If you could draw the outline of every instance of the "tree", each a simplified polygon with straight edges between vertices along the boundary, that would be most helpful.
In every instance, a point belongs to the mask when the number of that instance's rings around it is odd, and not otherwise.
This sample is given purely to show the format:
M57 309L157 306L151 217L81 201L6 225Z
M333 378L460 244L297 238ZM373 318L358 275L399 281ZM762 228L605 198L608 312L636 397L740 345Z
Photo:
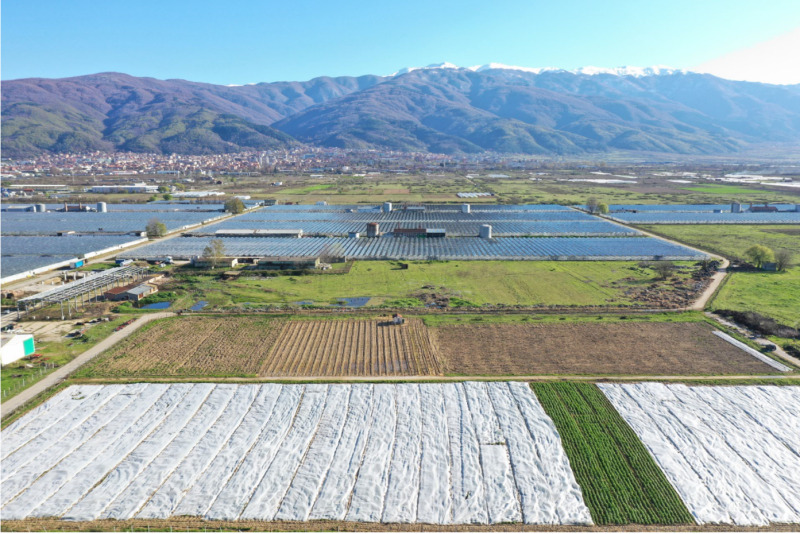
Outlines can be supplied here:
M212 268L216 268L218 265L226 255L224 243L221 239L212 239L209 243L209 245L205 247L202 253L202 258L207 261L211 261Z
M762 267L764 263L772 261L774 257L773 251L767 247L762 245L754 245L746 250L745 254L750 261L758 268Z
M663 260L661 261L656 261L651 264L652 269L656 272L661 280L666 280L670 275L674 269L674 265L672 261Z
M158 186L158 192L161 193L166 193L170 191L170 189L167 185L163 185L163 184Z
M234 214L239 214L244 212L245 208L244 204L241 199L237 198L232 198L225 201L224 207L225 211Z
M173 197L171 194L167 193L166 193L162 195L162 198L166 201L168 201L172 199Z
M785 249L779 249L774 255L777 270L784 271L792 266L794 256L791 250Z
M166 225L156 218L153 218L148 221L146 228L147 237L152 238L162 237L167 234L167 229Z
M590 197L587 201L587 208L590 213L596 213L598 208L599 203L596 197Z
M598 203L597 205L596 212L602 214L606 214L610 211L609 210L608 204L604 203Z
M154 202L158 200L158 199L157 195L151 195L153 196L149 197L148 202Z

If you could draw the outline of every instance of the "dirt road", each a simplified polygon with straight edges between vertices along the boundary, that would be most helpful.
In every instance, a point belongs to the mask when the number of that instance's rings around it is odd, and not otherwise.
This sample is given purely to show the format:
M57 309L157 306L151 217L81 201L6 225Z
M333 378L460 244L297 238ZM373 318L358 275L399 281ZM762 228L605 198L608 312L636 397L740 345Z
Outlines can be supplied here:
M133 323L119 331L113 333L107 338L101 341L96 345L78 356L68 363L48 375L25 390L5 401L0 406L0 414L3 418L17 409L47 389L56 385L77 369L137 330L144 325L153 320L172 316L172 312L164 312L145 315L139 318Z

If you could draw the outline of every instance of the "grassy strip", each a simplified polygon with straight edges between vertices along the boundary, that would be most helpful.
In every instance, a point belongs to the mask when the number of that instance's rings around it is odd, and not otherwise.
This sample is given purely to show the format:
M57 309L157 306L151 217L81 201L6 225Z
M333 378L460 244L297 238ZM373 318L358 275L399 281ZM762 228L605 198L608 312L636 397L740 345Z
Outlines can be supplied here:
M584 383L533 383L533 389L547 413L553 420L561 436L564 447L593 519L598 525L639 524L693 524L693 518L677 494L638 438L595 385Z

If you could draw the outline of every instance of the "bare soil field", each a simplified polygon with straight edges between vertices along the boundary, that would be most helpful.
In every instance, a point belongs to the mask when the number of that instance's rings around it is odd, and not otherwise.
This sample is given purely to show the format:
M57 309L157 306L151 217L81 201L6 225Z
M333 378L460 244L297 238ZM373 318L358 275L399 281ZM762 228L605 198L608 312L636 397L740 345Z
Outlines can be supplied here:
M632 322L597 324L593 323L541 324L520 325L502 324L481 326L473 325L443 326L430 330L441 356L446 374L468 375L627 374L648 375L751 374L774 374L774 369L714 335L712 326L703 322L669 323Z
M156 322L133 335L101 356L88 366L78 372L78 377L143 377L166 376L240 376L257 374L281 330L282 321L263 317L175 317Z
M392 325L387 321L365 319L359 320L291 321L285 325L259 375L272 377L321 376L413 376L442 374L440 364L430 340L428 331L420 319L408 319L404 325Z

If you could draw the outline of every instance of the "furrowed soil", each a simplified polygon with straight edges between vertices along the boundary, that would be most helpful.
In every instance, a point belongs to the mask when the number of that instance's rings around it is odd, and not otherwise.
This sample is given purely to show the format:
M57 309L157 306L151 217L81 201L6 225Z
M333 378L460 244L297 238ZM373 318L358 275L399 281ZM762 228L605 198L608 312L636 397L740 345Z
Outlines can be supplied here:
M77 372L76 377L151 377L174 376L255 376L261 368L281 329L282 320L260 317L174 317L155 322L143 328Z
M285 325L259 375L272 377L323 376L339 377L350 376L406 376L441 375L441 367L427 330L421 320L411 318L403 325L393 325L386 321L368 319L360 320L292 321Z
M441 355L445 374L474 376L485 375L633 374L644 375L747 374L774 373L774 369L714 335L712 326L704 322L670 323L631 322L602 324L588 323L514 325L510 324L441 326L430 330Z

